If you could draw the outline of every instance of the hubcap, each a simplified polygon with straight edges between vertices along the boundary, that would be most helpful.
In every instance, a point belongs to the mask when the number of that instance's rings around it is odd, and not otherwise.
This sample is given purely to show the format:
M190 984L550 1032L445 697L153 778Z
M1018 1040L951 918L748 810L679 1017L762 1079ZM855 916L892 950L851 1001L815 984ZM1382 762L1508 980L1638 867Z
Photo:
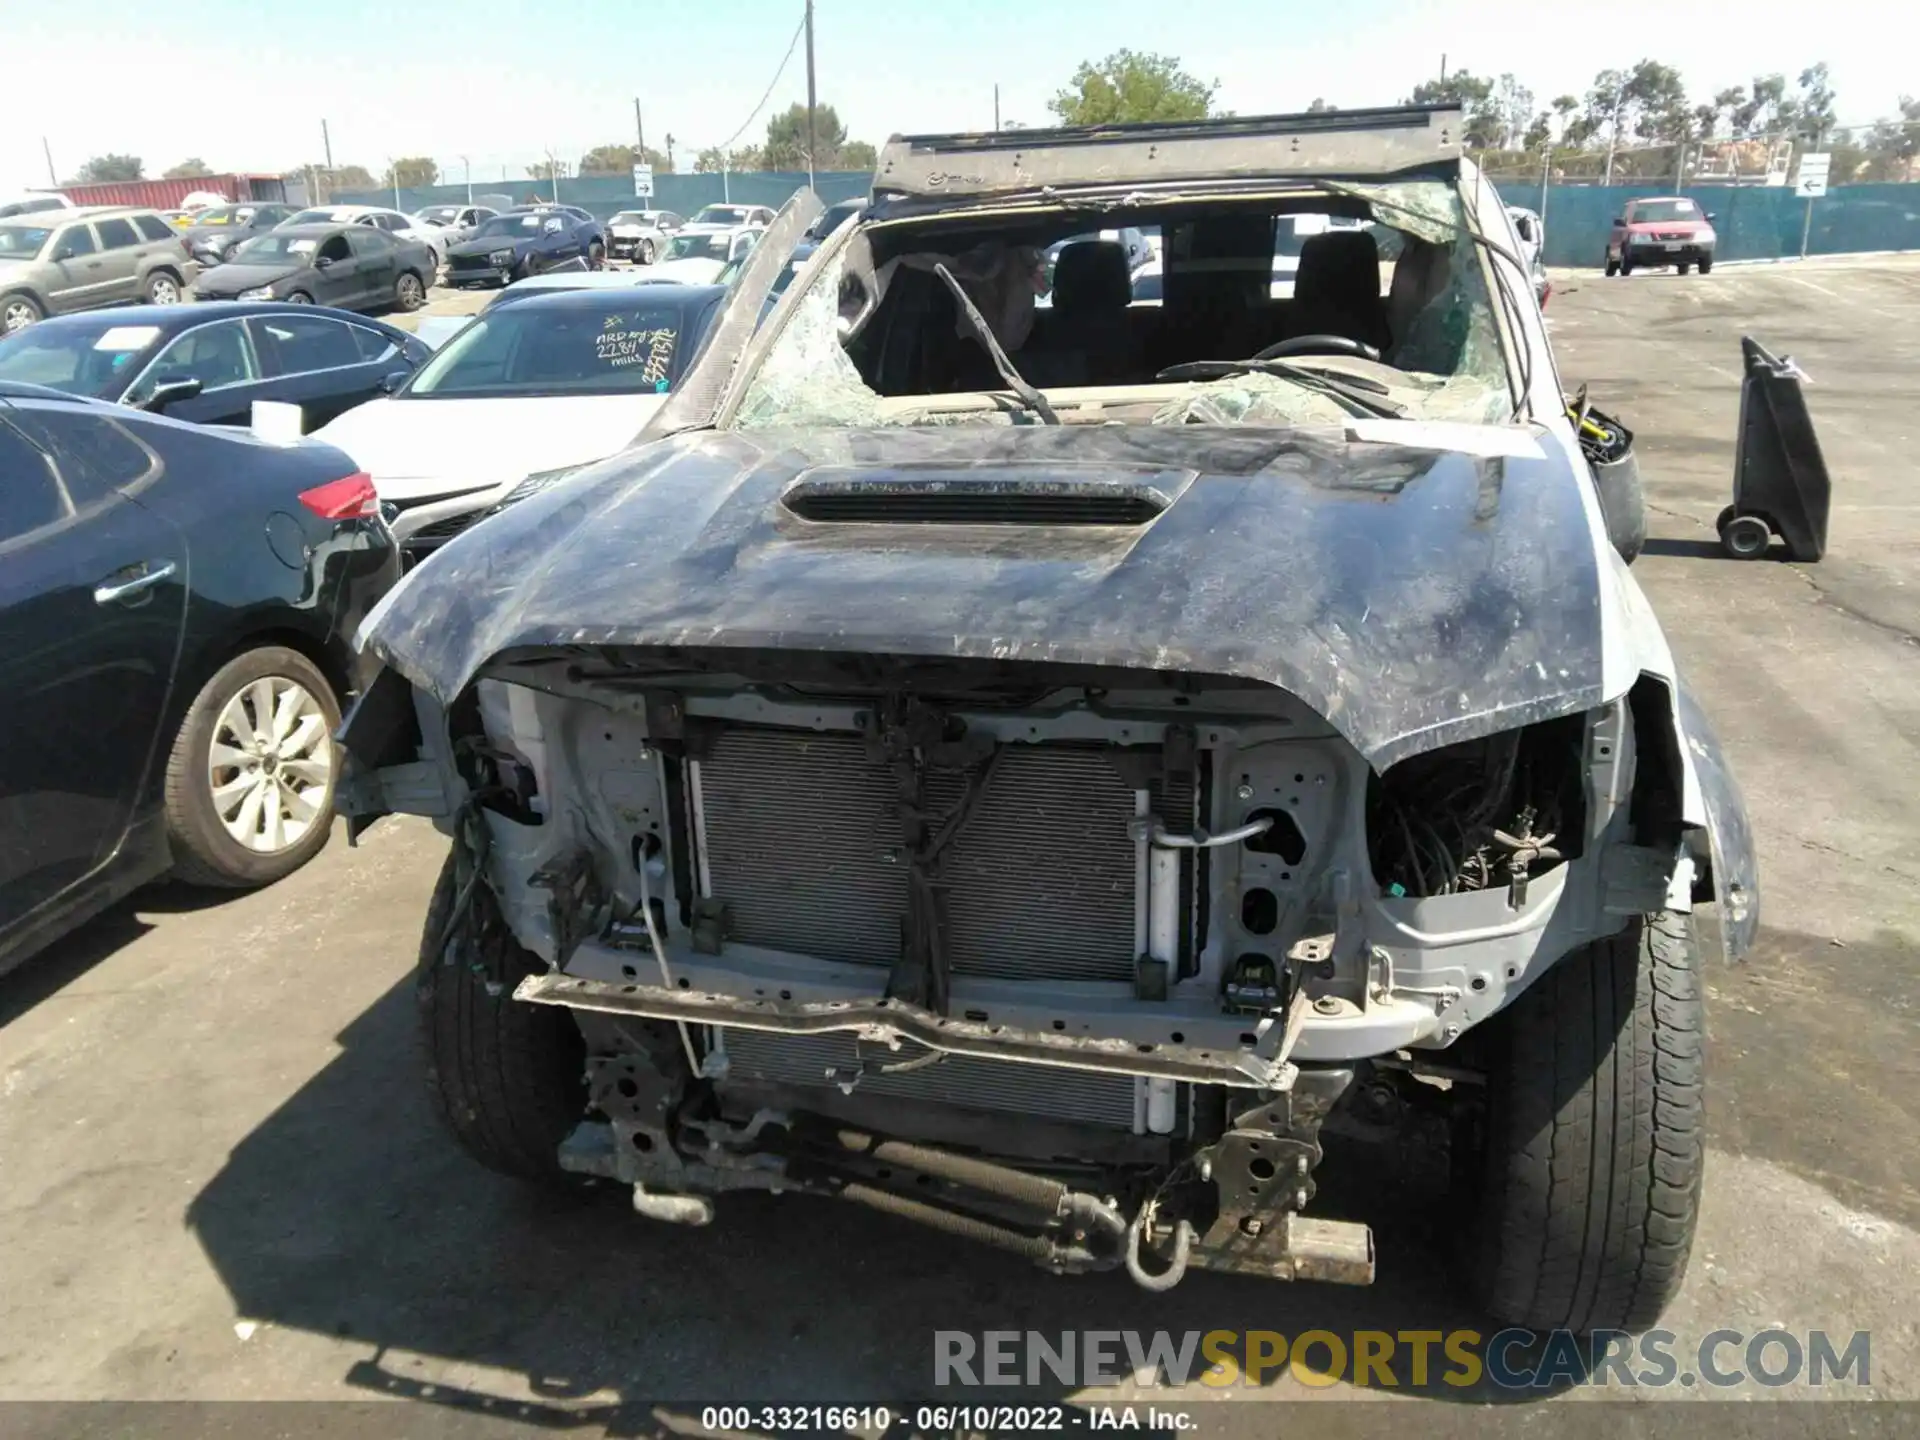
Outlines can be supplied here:
M178 287L170 280L163 277L156 279L153 283L151 292L154 303L165 305L176 303L179 297Z
M3 317L0 317L0 330L9 333L22 329L33 323L36 317L33 308L23 302L16 302L7 306Z
M404 276L400 282L400 295L402 303L410 307L419 301L420 289L419 283L413 276Z
M310 297L300 292L296 292L289 296L290 303L302 304L311 303Z
M325 717L317 700L299 683L282 676L269 676L249 683L219 712L209 756L208 775L214 807L225 829L238 843L257 853L273 854L297 845L316 824L327 824L334 755Z

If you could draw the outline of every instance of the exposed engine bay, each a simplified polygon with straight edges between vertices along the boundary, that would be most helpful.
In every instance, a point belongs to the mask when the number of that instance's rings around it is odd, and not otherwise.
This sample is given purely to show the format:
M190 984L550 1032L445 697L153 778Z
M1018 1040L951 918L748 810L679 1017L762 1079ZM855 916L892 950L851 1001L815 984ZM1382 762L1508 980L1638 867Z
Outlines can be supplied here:
M1633 722L1626 703L1420 754L1377 774L1330 725L1284 692L1245 680L1037 664L772 651L610 649L503 656L449 713L416 696L420 733L448 735L466 797L443 796L456 840L457 901L437 940L445 962L499 953L464 939L499 924L537 961L514 991L520 1001L570 1011L584 1040L587 1103L560 1153L565 1168L630 1184L642 1214L704 1224L717 1193L740 1188L829 1194L998 1246L1060 1271L1126 1266L1141 1284L1164 1288L1192 1266L1365 1283L1374 1271L1367 1227L1309 1215L1323 1124L1357 1083L1403 1085L1567 951L1666 903L1676 860L1629 844Z

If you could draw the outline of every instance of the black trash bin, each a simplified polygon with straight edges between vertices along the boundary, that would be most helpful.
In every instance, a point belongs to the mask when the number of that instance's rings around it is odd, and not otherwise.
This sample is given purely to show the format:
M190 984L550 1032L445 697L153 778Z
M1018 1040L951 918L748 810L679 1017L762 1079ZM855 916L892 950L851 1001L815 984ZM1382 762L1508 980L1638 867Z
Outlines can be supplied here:
M1776 358L1750 337L1742 337L1744 369L1732 504L1721 512L1716 523L1723 548L1735 558L1752 559L1767 553L1773 534L1779 534L1792 560L1817 563L1825 552L1831 484L1801 388L1801 373L1789 357Z

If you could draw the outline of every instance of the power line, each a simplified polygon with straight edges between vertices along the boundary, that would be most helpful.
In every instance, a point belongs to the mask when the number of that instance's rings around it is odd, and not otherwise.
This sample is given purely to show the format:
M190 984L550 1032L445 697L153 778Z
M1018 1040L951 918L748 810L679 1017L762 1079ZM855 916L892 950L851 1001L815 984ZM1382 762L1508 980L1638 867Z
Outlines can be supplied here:
M730 149L736 139L751 126L779 82L786 66L790 62L799 40L806 27L807 18L805 13L796 29L778 69L758 102L741 126L718 147L724 153Z

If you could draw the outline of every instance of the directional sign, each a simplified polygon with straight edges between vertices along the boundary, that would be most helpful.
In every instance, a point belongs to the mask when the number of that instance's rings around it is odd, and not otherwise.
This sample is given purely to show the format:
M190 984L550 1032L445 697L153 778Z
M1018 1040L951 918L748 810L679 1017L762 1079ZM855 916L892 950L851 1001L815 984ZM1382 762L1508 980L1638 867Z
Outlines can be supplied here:
M1803 154L1800 158L1798 177L1795 192L1798 197L1811 199L1824 196L1827 192L1831 155L1823 152Z
M650 199L654 196L653 170L650 164L637 163L632 166L634 193L637 198Z

